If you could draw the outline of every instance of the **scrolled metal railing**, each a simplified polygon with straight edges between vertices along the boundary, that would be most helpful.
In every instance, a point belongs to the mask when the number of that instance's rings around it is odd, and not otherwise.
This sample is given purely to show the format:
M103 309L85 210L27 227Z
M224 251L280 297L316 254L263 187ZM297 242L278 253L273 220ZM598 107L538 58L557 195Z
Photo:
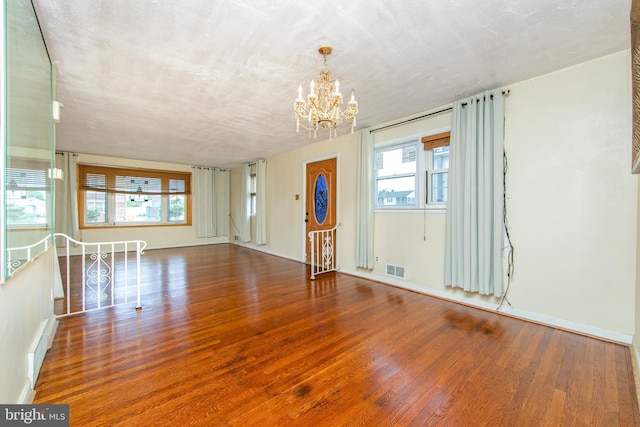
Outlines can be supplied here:
M337 261L337 231L341 224L339 224L331 229L325 230L318 230L309 232L308 234L310 241L310 256L311 274L310 279L315 280L315 275L338 270Z
M39 254L48 250L51 243L51 235L48 235L39 241L33 244L27 246L6 248L6 252L7 276L10 276L23 266L30 262ZM42 249L38 250L39 246Z
M56 316L64 316L129 303L135 295L136 308L141 308L141 257L147 244L143 240L88 243L78 241L62 233L56 233L55 237L64 239L64 254L59 254L60 272L64 290L64 304L56 307ZM135 252L135 261L130 259L130 252ZM78 247L74 249L72 254L71 245ZM136 277L131 277L132 270ZM135 287L131 284L135 280Z

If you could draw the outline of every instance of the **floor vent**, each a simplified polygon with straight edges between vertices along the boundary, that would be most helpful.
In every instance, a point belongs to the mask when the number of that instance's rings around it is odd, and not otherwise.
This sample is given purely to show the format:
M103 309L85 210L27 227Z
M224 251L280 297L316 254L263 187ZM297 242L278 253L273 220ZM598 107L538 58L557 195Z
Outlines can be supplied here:
M32 388L35 389L35 385L48 348L48 342L47 335L45 332L47 323L45 320L41 326L32 345L31 350L28 354L28 373Z
M406 272L404 266L399 266L390 264L386 264L386 275L402 279L405 279Z

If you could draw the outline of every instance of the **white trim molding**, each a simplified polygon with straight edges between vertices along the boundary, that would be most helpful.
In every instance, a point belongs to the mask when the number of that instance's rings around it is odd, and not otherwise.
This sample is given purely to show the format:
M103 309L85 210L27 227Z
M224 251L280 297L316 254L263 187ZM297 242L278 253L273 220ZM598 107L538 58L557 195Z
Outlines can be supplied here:
M499 310L497 310L497 304L487 302L455 295L435 289L431 289L415 285L407 282L357 271L341 269L341 272L347 274L375 281L392 286L409 290L426 295L461 304L532 322L564 330L605 340L627 345L631 344L633 339L633 335L605 329L599 328L593 326L515 308L504 306Z

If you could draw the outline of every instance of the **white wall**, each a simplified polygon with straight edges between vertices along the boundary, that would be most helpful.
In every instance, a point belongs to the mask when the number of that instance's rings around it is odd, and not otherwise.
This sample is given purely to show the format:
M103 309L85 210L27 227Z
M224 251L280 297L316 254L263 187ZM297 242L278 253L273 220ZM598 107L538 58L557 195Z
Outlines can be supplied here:
M27 403L31 389L29 378L27 357L33 342L39 338L38 333L45 321L47 325L46 334L54 334L56 320L53 315L53 303L52 294L54 271L54 251L50 249L7 279L5 283L0 285L0 403Z
M634 298L636 266L638 179L631 175L631 99L630 57L628 51L612 55L511 86L512 96L507 100L506 136L509 159L508 194L509 222L515 247L516 271L510 293L512 303L525 310L632 335L635 329Z
M209 238L196 238L195 226L163 226L155 227L151 226L137 227L105 228L97 229L86 228L81 230L82 240L88 242L121 241L128 240L143 240L147 242L147 249L180 246L221 243L228 243L228 236ZM78 153L77 163L152 169L187 172L192 172L192 166L169 163L135 160ZM192 204L196 202L195 196L192 196Z
M635 332L636 246L637 242L638 180L630 174L631 149L630 54L625 51L509 86L511 94L506 100L506 145L509 162L507 200L509 226L515 250L515 270L508 297L514 309L505 309L513 314L627 342ZM497 307L499 299L479 296L443 286L445 214L403 213L375 213L375 254L380 259L371 274L355 268L354 244L355 234L356 136L345 135L333 140L311 144L300 149L267 159L267 216L269 244L258 249L295 259L301 259L304 200L295 201L295 194L303 195L303 162L334 153L340 158L340 181L339 216L343 225L340 261L343 271L363 275L421 291L490 308ZM377 142L441 128L450 123L450 114L442 114L374 134ZM405 265L409 280L394 282L385 277L383 268L386 262ZM231 193L239 197L238 171L231 174Z

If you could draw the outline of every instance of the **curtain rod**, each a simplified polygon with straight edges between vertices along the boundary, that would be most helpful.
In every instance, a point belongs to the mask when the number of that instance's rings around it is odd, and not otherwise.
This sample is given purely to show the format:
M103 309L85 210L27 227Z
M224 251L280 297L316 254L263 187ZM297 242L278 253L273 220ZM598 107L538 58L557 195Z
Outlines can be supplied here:
M370 134L381 130L400 125L424 118L435 115L452 110L452 106L444 109L433 112L416 117L395 123L370 130Z
M418 120L452 110L452 107L448 107L443 109L416 117L388 125L377 128L372 129L368 132L373 133L385 129L412 122L413 121ZM510 95L510 89L506 89L501 92L504 97Z

